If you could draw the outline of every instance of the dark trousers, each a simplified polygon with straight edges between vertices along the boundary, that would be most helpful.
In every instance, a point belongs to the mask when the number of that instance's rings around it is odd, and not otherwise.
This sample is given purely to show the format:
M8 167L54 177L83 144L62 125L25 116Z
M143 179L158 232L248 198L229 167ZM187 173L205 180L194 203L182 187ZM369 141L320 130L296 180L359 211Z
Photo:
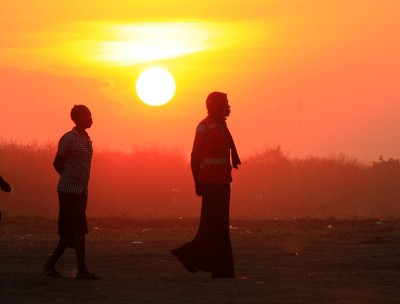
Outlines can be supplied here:
M194 239L190 242L182 246L176 250L177 255L182 259L193 265L199 270L209 272L216 276L234 276L234 266L231 242L229 232L230 227L229 222L230 192L230 184L224 184L220 185L212 184L210 185L205 185L203 193L200 223L198 231Z

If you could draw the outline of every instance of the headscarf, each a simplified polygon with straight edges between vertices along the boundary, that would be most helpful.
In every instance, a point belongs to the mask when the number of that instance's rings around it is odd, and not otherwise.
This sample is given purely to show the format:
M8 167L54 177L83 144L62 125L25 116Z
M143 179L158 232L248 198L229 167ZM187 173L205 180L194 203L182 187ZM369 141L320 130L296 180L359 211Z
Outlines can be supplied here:
M213 116L216 115L221 115L224 106L228 103L227 94L225 93L215 91L211 93L207 97L206 101L206 105L208 113L208 114Z
M216 119L218 123L221 123L225 125L230 141L230 145L232 161L232 165L236 170L238 167L241 163L234 141L232 136L226 124L225 117L221 117L222 109L223 111L224 106L228 103L227 94L222 92L214 91L207 96L206 103L207 111L210 116Z

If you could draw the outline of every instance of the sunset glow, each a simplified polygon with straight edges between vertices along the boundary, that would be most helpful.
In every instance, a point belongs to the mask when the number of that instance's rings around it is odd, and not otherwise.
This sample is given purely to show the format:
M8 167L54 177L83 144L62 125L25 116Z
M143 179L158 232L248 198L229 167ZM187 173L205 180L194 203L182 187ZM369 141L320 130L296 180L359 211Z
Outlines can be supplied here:
M298 156L344 154L371 161L382 155L396 157L400 154L400 145L396 131L400 95L397 84L400 80L399 40L400 24L396 14L400 9L400 3L393 1L386 2L353 0L345 1L325 1L311 0L305 5L296 0L283 2L250 0L233 6L226 1L185 2L178 0L121 1L117 4L110 1L71 1L66 4L59 1L6 1L0 14L2 40L0 44L0 99L4 108L0 128L7 131L2 137L27 142L31 140L58 140L58 130L70 124L69 117L64 115L75 102L88 103L96 122L92 130L97 146L127 151L133 146L154 142L168 146L180 145L188 155L191 146L194 124L206 114L204 101L208 93L215 90L227 92L233 110L228 122L234 129L241 154L248 155L265 147L278 145ZM141 72L155 66L164 67L173 75L177 89L168 107L145 107L134 88ZM30 128L12 128L13 117L21 117ZM33 109L43 109L47 112L31 115ZM53 121L51 129L46 123L50 114ZM136 129L147 130L136 134Z

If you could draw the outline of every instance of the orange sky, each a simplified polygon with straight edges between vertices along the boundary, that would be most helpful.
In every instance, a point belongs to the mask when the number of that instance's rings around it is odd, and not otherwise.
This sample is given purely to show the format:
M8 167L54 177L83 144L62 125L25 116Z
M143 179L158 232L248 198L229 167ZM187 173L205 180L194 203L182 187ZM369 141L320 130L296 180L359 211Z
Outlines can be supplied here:
M400 106L400 21L398 17L400 2L396 0L325 0L289 1L251 0L238 2L226 1L173 1L150 0L113 1L3 0L0 12L0 67L1 139L23 141L55 141L72 126L68 113L73 104L87 104L93 112L94 124L90 133L96 147L123 150L154 143L163 147L183 149L186 154L190 151L196 125L205 115L204 97L213 90L227 91L233 112L228 121L240 153L245 156L264 148L279 144L293 156L330 156L342 153L366 161L377 160L379 156L400 158L399 124ZM135 82L142 69L151 66L161 66L168 69L176 81L176 95L166 106L150 107L140 102L135 92Z

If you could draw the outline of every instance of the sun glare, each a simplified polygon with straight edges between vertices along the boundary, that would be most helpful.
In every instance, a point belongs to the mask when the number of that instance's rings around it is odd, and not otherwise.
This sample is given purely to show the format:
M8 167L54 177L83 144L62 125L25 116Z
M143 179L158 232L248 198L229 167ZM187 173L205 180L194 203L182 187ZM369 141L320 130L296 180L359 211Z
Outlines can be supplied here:
M147 69L141 73L137 80L136 85L136 91L139 98L146 104L153 106L160 106L165 104L171 100L175 93L176 88L174 79L170 73L167 70L157 67Z
M84 54L91 55L88 59L107 64L122 66L126 66L153 61L170 59L211 49L224 48L228 48L236 45L242 47L251 45L262 40L256 26L237 24L218 24L210 22L199 21L187 22L147 22L132 24L112 24L104 23L92 24L93 32L92 37L75 43L78 49L85 49ZM239 35L242 39L236 39Z
M262 43L265 39L265 30L260 30L261 26L258 21L244 23L239 22L231 23L218 23L201 20L193 21L141 22L126 24L107 22L92 22L75 24L69 28L62 28L57 32L57 36L62 42L48 48L34 49L29 49L29 54L40 51L41 53L46 52L46 58L57 60L70 61L80 66L85 65L93 67L104 66L128 66L155 61L166 60L210 50L250 47ZM72 37L63 34L74 30L78 27L81 31Z
M198 52L207 49L209 46L207 41L211 35L204 25L197 23L146 23L144 24L114 26L114 36L112 39L100 42L99 48L98 59L104 62L112 62L115 64L123 66L155 60L159 60L173 58L183 55Z

